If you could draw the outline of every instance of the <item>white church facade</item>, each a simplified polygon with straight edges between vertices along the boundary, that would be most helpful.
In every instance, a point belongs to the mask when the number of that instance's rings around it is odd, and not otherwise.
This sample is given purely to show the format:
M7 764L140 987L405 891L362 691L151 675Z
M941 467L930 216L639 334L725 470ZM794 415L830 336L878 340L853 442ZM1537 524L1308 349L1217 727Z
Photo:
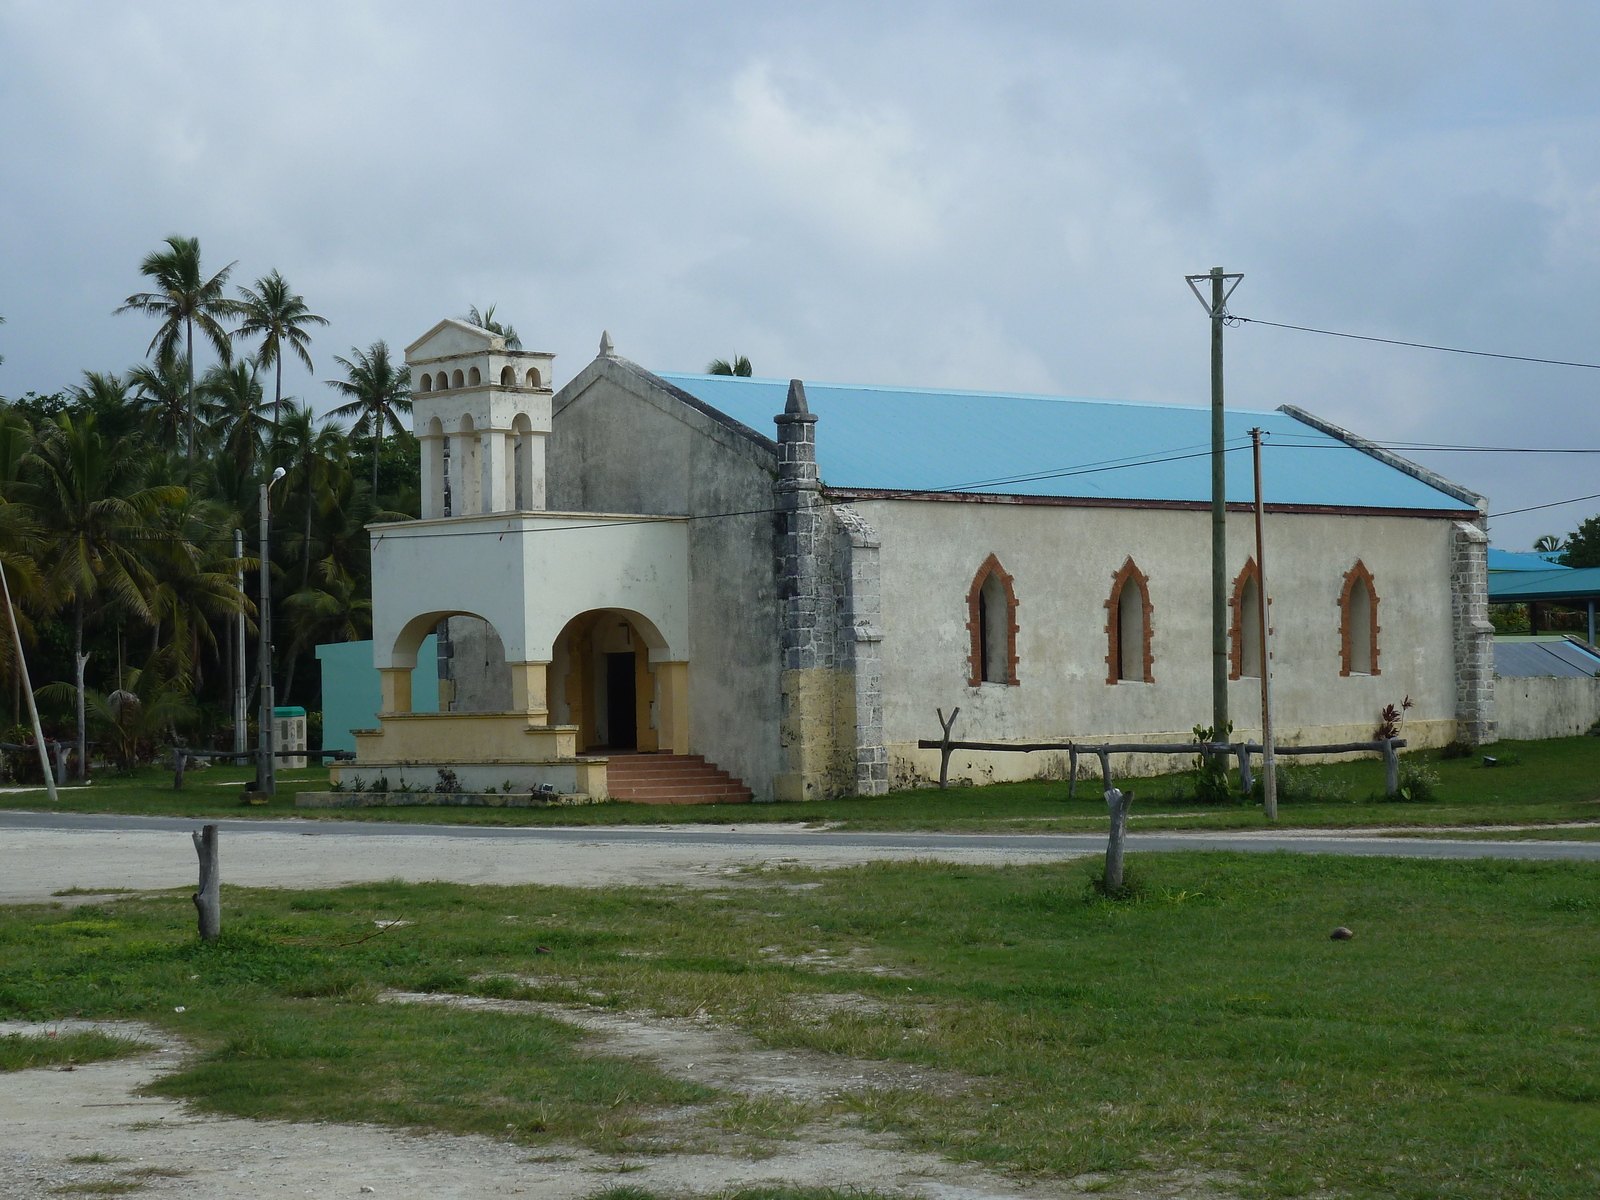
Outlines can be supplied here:
M353 772L426 787L441 766L470 788L546 784L565 792L649 800L800 800L911 787L936 775L938 755L915 744L940 732L934 709L962 708L957 738L981 741L1180 741L1211 716L1208 408L654 373L617 355L606 337L597 357L555 393L549 355L507 350L499 336L447 319L407 349L422 470L423 518L372 527L374 658L384 684L377 728L359 732ZM1242 449L1250 425L1264 427L1274 717L1281 740L1306 744L1369 739L1383 706L1410 698L1405 734L1413 746L1494 737L1483 498L1296 408L1227 413L1228 446ZM1259 726L1259 607L1247 452L1229 454L1230 708L1240 735ZM436 714L412 712L410 680L423 639L438 630L455 649ZM1043 755L974 752L952 760L953 777L979 782L1030 777L1056 768Z

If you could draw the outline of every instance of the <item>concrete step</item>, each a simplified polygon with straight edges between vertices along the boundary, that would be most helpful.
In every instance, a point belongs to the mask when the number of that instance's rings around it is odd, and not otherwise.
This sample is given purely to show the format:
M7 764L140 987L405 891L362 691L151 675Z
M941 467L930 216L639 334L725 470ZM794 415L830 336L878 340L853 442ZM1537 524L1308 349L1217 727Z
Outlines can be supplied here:
M613 799L638 803L677 804L750 802L752 792L739 780L699 755L639 754L610 756L607 769L608 787Z

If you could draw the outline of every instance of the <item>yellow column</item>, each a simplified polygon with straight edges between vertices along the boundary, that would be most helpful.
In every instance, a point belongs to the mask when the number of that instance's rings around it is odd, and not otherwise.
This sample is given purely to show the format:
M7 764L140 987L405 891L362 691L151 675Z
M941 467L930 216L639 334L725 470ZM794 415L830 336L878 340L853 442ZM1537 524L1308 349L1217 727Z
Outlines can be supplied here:
M542 722L548 722L547 675L548 661L510 663L513 711L538 718Z
M658 718L659 749L675 754L686 755L690 753L689 725L688 662L658 662L655 667L661 697Z
M387 668L380 669L381 685L381 712L386 713L408 713L412 711L412 668Z

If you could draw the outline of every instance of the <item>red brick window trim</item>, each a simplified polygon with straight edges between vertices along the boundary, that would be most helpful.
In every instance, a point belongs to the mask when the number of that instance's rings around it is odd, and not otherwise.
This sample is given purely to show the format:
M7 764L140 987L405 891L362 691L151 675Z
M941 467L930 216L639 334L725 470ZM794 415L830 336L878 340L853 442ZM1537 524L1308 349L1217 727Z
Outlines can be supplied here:
M1108 640L1107 668L1107 684L1115 684L1122 681L1153 683L1152 617L1153 609L1149 596L1148 579L1137 567L1130 556L1114 576L1110 596L1106 603L1108 614L1106 629ZM1134 674L1124 674L1123 667L1122 603L1127 588L1135 589L1140 610L1140 645L1134 652Z
M1360 559L1343 577L1343 587L1338 602L1340 613L1341 677L1356 674L1380 675L1379 662L1380 647L1379 600L1373 576ZM1356 661L1359 656L1355 643L1358 632L1365 634L1370 657L1366 662ZM1357 589L1364 589L1366 601L1365 629L1359 629L1361 615Z
M976 688L986 681L1018 686L1016 637L1019 629L1016 619L1017 601L1013 585L1013 577L1004 570L996 555L990 554L974 577L967 599L969 618L967 626L970 636L969 670L968 685ZM985 678L985 634L990 638L1003 637L1004 679ZM1004 598L1004 613L992 611L999 605L989 604L990 612L985 612L985 588L993 578Z
M1230 679L1237 680L1244 677L1244 654L1247 638L1259 639L1259 615L1253 611L1247 611L1245 605L1246 588L1253 581L1260 597L1260 571L1252 556L1234 581L1229 603L1231 612L1230 635ZM1270 620L1270 597L1266 601ZM1246 628L1247 620L1252 623L1250 628Z

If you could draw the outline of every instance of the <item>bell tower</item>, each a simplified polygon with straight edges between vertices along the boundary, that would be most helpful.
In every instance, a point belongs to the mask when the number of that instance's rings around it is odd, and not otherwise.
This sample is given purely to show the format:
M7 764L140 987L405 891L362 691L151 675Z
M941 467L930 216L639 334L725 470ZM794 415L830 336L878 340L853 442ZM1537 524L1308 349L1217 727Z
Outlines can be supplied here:
M426 519L545 509L545 439L551 428L553 354L507 349L503 336L448 317L405 349L405 359L412 372L413 427L421 445L422 518Z

